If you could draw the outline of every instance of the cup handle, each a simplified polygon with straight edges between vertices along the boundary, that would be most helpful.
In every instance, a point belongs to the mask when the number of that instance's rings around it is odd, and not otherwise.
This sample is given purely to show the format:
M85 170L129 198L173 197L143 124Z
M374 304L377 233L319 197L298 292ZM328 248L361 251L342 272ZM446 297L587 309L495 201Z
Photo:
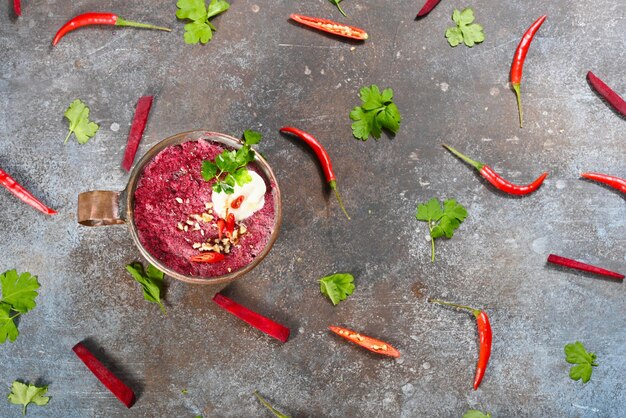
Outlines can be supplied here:
M80 193L78 197L78 221L81 225L88 226L103 226L121 224L125 224L125 215L120 210L120 196L123 192L105 191L91 191Z

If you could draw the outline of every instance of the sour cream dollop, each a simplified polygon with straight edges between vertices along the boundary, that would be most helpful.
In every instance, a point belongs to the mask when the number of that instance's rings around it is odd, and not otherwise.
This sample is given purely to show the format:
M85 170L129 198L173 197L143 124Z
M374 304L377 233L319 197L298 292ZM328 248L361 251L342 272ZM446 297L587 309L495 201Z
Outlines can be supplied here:
M235 184L233 194L228 194L221 192L212 191L212 198L214 213L221 218L225 220L227 211L233 214L237 223L253 215L254 213L263 208L265 201L264 196L266 192L266 186L265 182L261 176L252 170L248 170L253 180L241 186ZM243 196L243 200L240 206L236 209L232 208L231 203L241 196Z

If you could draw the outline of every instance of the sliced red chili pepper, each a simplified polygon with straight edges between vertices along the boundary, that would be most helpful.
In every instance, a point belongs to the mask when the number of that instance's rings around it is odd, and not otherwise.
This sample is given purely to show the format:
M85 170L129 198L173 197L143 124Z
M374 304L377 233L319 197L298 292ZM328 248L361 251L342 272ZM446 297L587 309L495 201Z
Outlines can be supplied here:
M588 264L575 260L567 258L552 254L550 254L547 260L548 262L570 268L588 272L597 274L617 279L623 279L626 277L622 274L592 265Z
M225 220L220 218L220 219L217 220L218 236L219 239L221 240L223 236L224 231L226 227L226 222Z
M335 326L329 326L329 329L336 334L370 351L395 358L400 357L399 351L389 344L383 341L358 333L349 329Z
M238 317L245 322L258 329L268 335L279 340L284 343L288 340L290 333L290 329L239 304L219 293L214 296L213 301L223 309Z
M7 173L0 168L0 184L2 185L14 195L25 203L31 206L45 214L49 215L53 215L58 212L50 208L44 204L35 197L15 180Z
M159 30L171 32L171 29L163 27L130 21L125 20L112 13L105 13L91 12L75 16L63 25L56 34L52 42L53 47L68 33L81 27L95 25L109 25L130 27L134 27Z
M126 385L105 366L80 342L72 348L72 349L78 357L108 390L112 392L121 402L129 408L134 404L136 398L134 392Z
M626 116L626 101L607 85L603 81L590 71L587 74L587 79L594 89L622 116Z
M581 177L599 182L605 184L618 190L626 194L626 180L618 177L604 174L591 172L581 173Z
M529 48L534 36L546 19L546 14L537 19L524 34L515 52L512 63L510 74L510 81L516 95L519 113L520 127L521 129L523 122L523 118L520 87L525 59Z
M280 129L280 132L289 133L303 140L315 153L322 167L326 179L330 187L334 192L341 208L344 213L349 220L351 219L346 210L342 202L337 186L336 177L334 173L331 160L326 150L317 139L310 134L297 128L286 126Z
M443 147L465 162L477 169L485 179L489 181L497 189L509 194L516 195L525 195L533 192L539 188L547 176L548 172L545 172L530 184L524 185L516 185L504 179L490 167L482 163L475 161L464 155L455 149L447 145L443 145Z
M235 223L235 219L234 214L230 213L227 215L226 224L226 236L230 238L231 237L233 232L234 232Z
M128 138L126 150L122 162L122 168L127 171L129 171L134 161L136 153L144 132L147 123L148 117L153 101L153 96L143 96L138 100L134 116Z
M13 3L14 8L14 12L17 16L21 16L22 15L21 6L21 0L14 0Z
M224 254L215 252L205 252L198 255L192 256L190 259L191 262L206 263L215 263L223 261L225 258Z
M244 196L242 195L233 200L231 204L231 208L236 209L240 208L241 205L244 199Z
M474 390L477 390L484 376L490 357L492 345L492 331L488 315L485 311L479 310L471 307L434 299L429 299L429 302L454 307L461 309L470 311L476 319L476 323L479 336L479 343L480 347L479 354L473 386Z
M364 40L368 39L368 34L362 29L326 19L295 14L291 14L290 18L295 21L306 26L325 32L335 35L352 39L360 40Z
M423 6L420 10L417 15L417 18L426 16L441 0L427 0Z

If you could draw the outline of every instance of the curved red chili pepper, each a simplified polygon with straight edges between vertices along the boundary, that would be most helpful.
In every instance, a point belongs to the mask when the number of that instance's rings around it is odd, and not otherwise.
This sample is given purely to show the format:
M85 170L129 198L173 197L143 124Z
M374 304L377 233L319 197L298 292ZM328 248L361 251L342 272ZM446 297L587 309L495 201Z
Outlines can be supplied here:
M423 6L419 11L417 14L417 18L425 16L442 0L427 0Z
M364 40L368 39L368 34L363 29L347 25L326 19L295 14L291 14L290 18L295 21L306 26L325 32L335 35L357 40Z
M75 16L63 25L56 34L52 42L53 47L68 33L81 27L95 25L108 25L132 27L160 30L171 32L171 29L163 27L130 21L125 20L112 13L105 13L91 12Z
M479 354L473 386L474 390L477 390L484 376L490 357L492 345L492 331L488 315L485 311L479 310L471 307L434 299L429 299L430 302L442 305L450 306L470 311L476 319L476 323L479 336L479 345L480 347Z
M15 196L24 202L45 214L49 215L53 215L58 212L50 208L41 202L15 180L7 173L0 168L0 183Z
M520 127L522 127L523 122L523 118L521 100L520 85L522 77L524 62L529 48L534 36L546 19L546 14L535 21L524 34L515 52L512 63L510 74L510 81L515 92L517 100L519 113Z
M351 219L346 210L343 204L337 188L336 178L333 169L331 160L327 152L317 139L310 134L297 128L286 126L280 129L280 132L285 133L289 133L304 141L315 153L321 165L328 184L335 194L342 210L348 219Z
M603 81L590 71L587 74L587 79L592 86L614 109L623 116L626 116L626 101L621 97L607 85Z
M589 172L581 173L581 177L602 183L614 188L626 194L626 180L618 177L599 173Z
M548 174L546 171L530 184L524 185L516 185L504 179L490 167L482 163L473 160L448 145L443 145L443 147L465 162L477 169L483 177L499 190L512 195L525 195L533 192L539 188L544 181Z
M236 209L240 208L241 205L244 199L244 196L242 195L233 200L231 204L231 208Z
M14 0L13 3L14 8L14 12L17 16L21 16L22 15L21 6L21 0Z
M190 257L190 262L207 263L216 263L224 260L225 258L224 254L220 253L212 252L204 252L204 253Z
M235 224L235 219L234 214L230 213L227 215L226 222L225 232L226 230L226 236L230 238L231 237L234 230Z

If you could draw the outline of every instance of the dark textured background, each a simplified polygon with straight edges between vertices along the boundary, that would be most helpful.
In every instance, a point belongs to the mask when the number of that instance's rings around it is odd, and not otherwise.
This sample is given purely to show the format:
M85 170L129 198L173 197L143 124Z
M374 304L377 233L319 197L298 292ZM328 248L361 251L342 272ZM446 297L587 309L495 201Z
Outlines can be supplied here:
M421 1L345 0L342 4L349 17L345 20L327 0L233 1L231 9L213 21L219 29L208 46L190 46L183 43L183 23L175 21L175 1L24 1L22 18L14 20L8 0L0 3L0 165L60 213L46 218L0 189L1 271L15 268L37 274L42 285L37 308L20 319L18 341L0 346L0 396L6 396L13 379L48 383L52 399L47 407L31 406L28 416L77 417L227 417L270 416L251 395L256 388L287 414L300 417L459 417L470 407L489 411L496 417L625 417L626 319L624 285L547 267L545 257L551 252L626 271L626 203L623 195L578 179L580 171L593 170L625 176L625 122L589 88L584 76L589 69L626 96L626 4L622 1L471 1L488 39L474 48L450 47L443 36L453 10L470 4L444 0L425 20L413 21ZM293 337L283 346L211 304L214 289L170 281L166 297L167 317L145 300L123 266L139 257L125 226L89 229L76 224L77 193L92 189L123 190L129 176L119 168L137 98L150 92L157 96L139 153L181 130L208 129L239 136L244 129L254 128L265 134L260 149L274 167L284 195L284 220L281 234L271 254L258 268L225 290L232 298L291 327ZM359 87L373 83L394 89L403 120L399 135L361 143L352 138L348 113L358 102ZM414 220L415 205L432 197L457 199L470 213L452 240L437 242L437 263L430 263L426 224ZM539 192L519 200L501 195L439 146L444 141L487 163L514 181L527 182L546 169L551 175ZM494 342L490 365L479 391L471 389L477 355L476 333L472 317L426 303L430 295L486 308L492 319ZM128 412L82 365L69 349L85 338L140 395L137 404ZM311 153L277 132L286 123L313 132L331 153L351 222L344 218L332 196L322 191L323 178ZM92 10L117 12L121 17L173 27L173 33L104 27L73 31L54 49L49 44L56 30L73 15ZM530 48L522 86L526 125L519 129L514 95L507 85L511 58L522 33L541 14L550 15ZM295 25L287 19L292 12L329 17L367 28L371 38L363 44L342 41ZM67 126L62 113L76 97L85 101L102 129L87 145L63 144ZM403 353L398 361L378 357L338 339L325 329L330 324L344 325L388 340ZM597 354L600 365L587 385L569 380L562 346L577 339ZM351 297L335 308L320 294L317 278L340 270L354 273L357 289ZM18 417L21 408L0 400L0 417Z

